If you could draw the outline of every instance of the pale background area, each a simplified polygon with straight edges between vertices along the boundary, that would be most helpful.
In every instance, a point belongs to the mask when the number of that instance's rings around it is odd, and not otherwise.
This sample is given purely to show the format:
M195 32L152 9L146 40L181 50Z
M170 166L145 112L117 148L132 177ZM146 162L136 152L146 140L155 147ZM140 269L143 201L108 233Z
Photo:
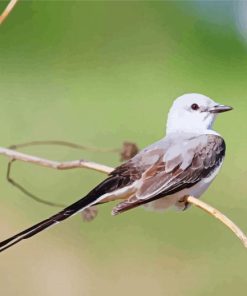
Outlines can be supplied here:
M246 192L247 160L246 156L247 142L246 130L247 114L247 73L246 18L242 9L232 2L75 2L25 1L19 3L0 30L0 125L1 147L32 140L58 139L102 147L119 147L123 140L136 141L141 148L163 136L167 112L174 98L186 92L201 92L224 104L232 105L235 110L219 117L215 127L224 137L227 144L227 156L220 175L202 198L223 211L247 232L247 196ZM184 213L170 212L159 214L137 209L116 217L110 217L111 205L105 205L100 208L100 214L93 223L84 223L79 215L43 233L8 250L0 255L0 293L5 296L24 295L28 296L73 295L97 296L102 295L159 295L187 296L244 294L246 290L246 251L237 239L222 225L195 207ZM13 171L15 178L31 190L44 198L69 204L85 194L105 177L99 173L83 170L60 172L17 162ZM0 238L3 239L55 213L57 209L35 203L10 186L5 179L7 159L0 157ZM36 147L24 151L53 159L69 160L83 158L115 166L119 164L118 156L111 154L83 152L57 147ZM0 9L7 4L1 1Z

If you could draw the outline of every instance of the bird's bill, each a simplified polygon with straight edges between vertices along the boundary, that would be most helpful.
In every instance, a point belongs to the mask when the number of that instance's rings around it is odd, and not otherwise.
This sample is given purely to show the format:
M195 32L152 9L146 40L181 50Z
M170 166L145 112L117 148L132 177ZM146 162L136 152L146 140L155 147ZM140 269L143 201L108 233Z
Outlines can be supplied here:
M210 108L209 111L211 113L220 113L232 110L233 108L231 106L221 105L217 105L215 106Z

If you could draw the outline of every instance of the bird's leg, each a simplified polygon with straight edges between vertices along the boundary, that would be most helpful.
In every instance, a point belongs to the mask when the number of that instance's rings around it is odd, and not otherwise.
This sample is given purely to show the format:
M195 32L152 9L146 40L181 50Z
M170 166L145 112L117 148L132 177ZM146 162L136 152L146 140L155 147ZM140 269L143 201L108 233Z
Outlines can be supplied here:
M190 206L190 204L187 200L188 196L187 195L185 196L178 200L178 201L175 205L177 209L184 211Z

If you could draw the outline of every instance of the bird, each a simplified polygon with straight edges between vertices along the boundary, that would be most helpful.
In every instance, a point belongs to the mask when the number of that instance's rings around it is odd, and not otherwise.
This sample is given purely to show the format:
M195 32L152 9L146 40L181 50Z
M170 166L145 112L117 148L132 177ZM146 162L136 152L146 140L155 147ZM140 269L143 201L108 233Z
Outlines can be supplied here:
M161 211L171 208L183 211L190 207L185 197L192 196L198 198L205 192L220 170L225 156L226 146L223 137L213 129L213 124L218 114L232 110L230 106L220 104L205 95L194 93L187 93L175 99L169 111L166 126L166 135L160 140L143 149L132 158L116 168L98 185L82 198L50 217L1 242L0 243L0 252L5 250L25 239L30 238L44 230L51 227L92 206L114 201L120 201L112 210L112 215L116 215L141 206L154 211Z

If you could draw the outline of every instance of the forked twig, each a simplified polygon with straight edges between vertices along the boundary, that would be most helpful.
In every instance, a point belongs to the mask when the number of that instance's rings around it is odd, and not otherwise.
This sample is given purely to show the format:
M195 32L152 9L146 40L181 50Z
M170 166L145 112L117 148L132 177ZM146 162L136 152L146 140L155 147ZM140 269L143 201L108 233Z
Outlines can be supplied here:
M37 202L45 204L49 206L57 207L61 207L62 208L67 206L65 204L55 203L44 199L37 196L30 192L20 184L14 180L11 176L11 168L14 161L16 161L16 159L11 159L8 164L6 177L9 183L10 183L15 187L21 191L23 193L31 198Z
M108 148L98 148L93 146L89 146L78 144L71 142L60 140L37 140L39 141L34 141L26 142L19 144L15 144L8 147L9 149L16 150L21 148L25 148L33 146L39 146L50 145L63 146L75 149L91 151L91 152L110 153L119 153L124 149ZM28 190L22 185L16 181L11 176L12 165L15 160L13 159L9 161L7 169L7 174L6 176L7 180L10 184L35 201L49 206L56 207L64 207L67 205L63 204L57 203L46 200L43 198L39 197ZM84 215L89 216L89 212L88 214L86 210ZM92 212L95 213L95 209L94 212L92 210L90 213Z
M19 1L17 0L11 0L8 4L4 11L3 12L0 16L0 26L8 16L13 9L16 4Z
M37 202L48 205L48 206L64 208L68 205L57 203L56 203L46 200L35 195L18 183L13 179L12 178L10 174L11 172L11 167L15 159L13 159L9 161L7 171L7 175L6 175L8 182L18 189L23 193L31 198ZM87 222L92 220L96 217L98 212L96 206L92 206L83 210L81 214L84 221Z
M6 148L0 147L0 154L4 155L13 159L36 164L44 167L56 169L63 169L82 168L86 168L94 170L99 172L108 174L112 172L113 168L100 164L88 161L82 160L78 160L63 162L53 161L22 153L12 150ZM243 245L247 248L247 237L240 228L222 213L211 206L191 196L187 197L187 202L188 202L202 209L214 217L219 220L225 225L242 241Z
M15 150L32 146L51 145L63 146L67 147L81 150L85 150L93 152L108 153L116 153L120 154L121 160L127 160L134 156L139 150L136 144L131 142L124 141L121 148L100 148L78 144L66 141L60 140L40 140L38 141L32 141L13 145L9 146L9 149ZM19 183L15 181L11 176L10 178L12 166L14 160L10 160L8 164L7 175L7 181L13 186L19 190L27 196L36 201L50 206L59 207L64 207L66 206L61 204L48 201L32 193ZM85 212L89 212L89 210L86 210L82 213L85 214L84 220L89 220L86 218L91 216L91 214L95 214L95 209L94 211L90 210L90 214Z

